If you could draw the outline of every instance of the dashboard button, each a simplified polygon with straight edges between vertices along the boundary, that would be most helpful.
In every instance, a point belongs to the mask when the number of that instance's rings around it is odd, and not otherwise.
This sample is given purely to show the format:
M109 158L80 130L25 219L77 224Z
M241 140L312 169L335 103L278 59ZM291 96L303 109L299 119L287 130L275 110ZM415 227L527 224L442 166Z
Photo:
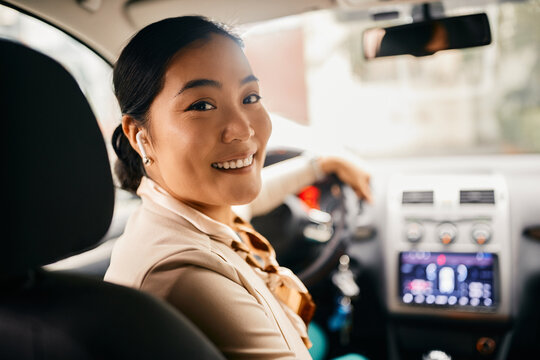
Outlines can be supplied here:
M405 233L406 239L410 242L414 243L418 242L422 239L424 231L423 226L419 223L415 222L411 222L406 225L406 229Z
M479 223L473 225L471 233L473 241L480 245L483 245L489 241L491 237L491 228L488 224Z
M445 245L447 245L453 242L456 238L458 233L457 228L454 224L450 223L443 223L439 225L437 232L439 240Z
M487 337L483 337L479 339L478 340L476 346L477 351L481 354L485 356L490 355L494 352L496 345L495 341L491 338Z

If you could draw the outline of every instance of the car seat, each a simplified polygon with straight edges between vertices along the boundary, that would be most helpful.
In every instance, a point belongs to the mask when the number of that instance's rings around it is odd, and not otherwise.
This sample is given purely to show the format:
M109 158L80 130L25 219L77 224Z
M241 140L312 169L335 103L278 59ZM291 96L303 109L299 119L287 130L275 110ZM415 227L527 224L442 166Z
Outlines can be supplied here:
M121 359L125 358L180 359L225 359L208 339L183 316L163 301L136 290L77 275L44 270L42 266L95 246L106 232L111 221L114 204L114 188L104 140L90 106L73 78L59 63L44 55L15 42L0 39L0 111L3 126L1 136L4 171L3 230L0 257L0 359Z

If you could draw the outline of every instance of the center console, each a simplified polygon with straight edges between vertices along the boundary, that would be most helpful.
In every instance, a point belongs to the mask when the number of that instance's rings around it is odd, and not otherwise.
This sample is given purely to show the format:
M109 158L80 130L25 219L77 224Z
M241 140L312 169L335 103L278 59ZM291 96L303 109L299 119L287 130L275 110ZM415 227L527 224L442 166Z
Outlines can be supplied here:
M390 332L397 359L415 359L429 350L444 350L457 359L469 359L480 354L487 359L492 358L505 333L504 327L510 317L511 309L511 252L508 192L504 177L493 173L446 175L397 174L389 179L383 242L384 265L386 281L385 297L388 310L393 319Z
M404 174L394 176L389 183L387 202L387 230L384 241L385 270L387 278L386 299L391 314L426 314L443 317L492 318L507 318L510 313L510 292L511 254L508 195L504 178L496 174L430 175L409 175Z

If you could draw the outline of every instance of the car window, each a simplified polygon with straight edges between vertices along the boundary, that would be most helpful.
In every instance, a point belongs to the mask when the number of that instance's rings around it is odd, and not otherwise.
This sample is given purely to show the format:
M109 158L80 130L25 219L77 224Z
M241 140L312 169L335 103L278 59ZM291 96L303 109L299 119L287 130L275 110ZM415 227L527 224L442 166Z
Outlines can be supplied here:
M265 105L274 115L274 133L270 143L321 147L326 144L330 149L340 144L364 157L443 155L502 154L540 152L540 29L538 1L510 2L452 8L452 1L443 2L448 16L485 12L489 17L493 42L489 46L440 52L426 57L399 56L365 61L362 51L362 32L371 27L382 27L412 22L412 5L406 4L396 8L400 15L398 19L375 21L373 12L346 12L338 10L323 10L251 25L242 29L248 56L261 83L261 90ZM292 120L305 126L295 126L283 118Z
M2 5L0 5L0 37L19 42L37 50L55 59L61 64L73 75L92 108L104 137L108 152L111 165L113 165L116 158L110 140L115 127L119 124L121 116L119 108L113 93L112 84L112 67L98 55L77 40L56 28L44 22ZM130 194L122 190L117 190L115 214L123 209L131 209L137 200Z

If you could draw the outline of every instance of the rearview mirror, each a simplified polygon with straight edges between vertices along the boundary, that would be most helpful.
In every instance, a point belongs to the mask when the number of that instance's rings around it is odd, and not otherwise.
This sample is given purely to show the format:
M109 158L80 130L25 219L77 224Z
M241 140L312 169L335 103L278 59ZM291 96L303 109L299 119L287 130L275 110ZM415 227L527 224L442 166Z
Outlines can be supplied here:
M369 59L380 57L408 54L419 57L433 54L438 51L452 49L459 49L487 45L491 43L491 33L488 19L486 13L434 19L385 28L372 28L363 32L363 42L364 58Z

